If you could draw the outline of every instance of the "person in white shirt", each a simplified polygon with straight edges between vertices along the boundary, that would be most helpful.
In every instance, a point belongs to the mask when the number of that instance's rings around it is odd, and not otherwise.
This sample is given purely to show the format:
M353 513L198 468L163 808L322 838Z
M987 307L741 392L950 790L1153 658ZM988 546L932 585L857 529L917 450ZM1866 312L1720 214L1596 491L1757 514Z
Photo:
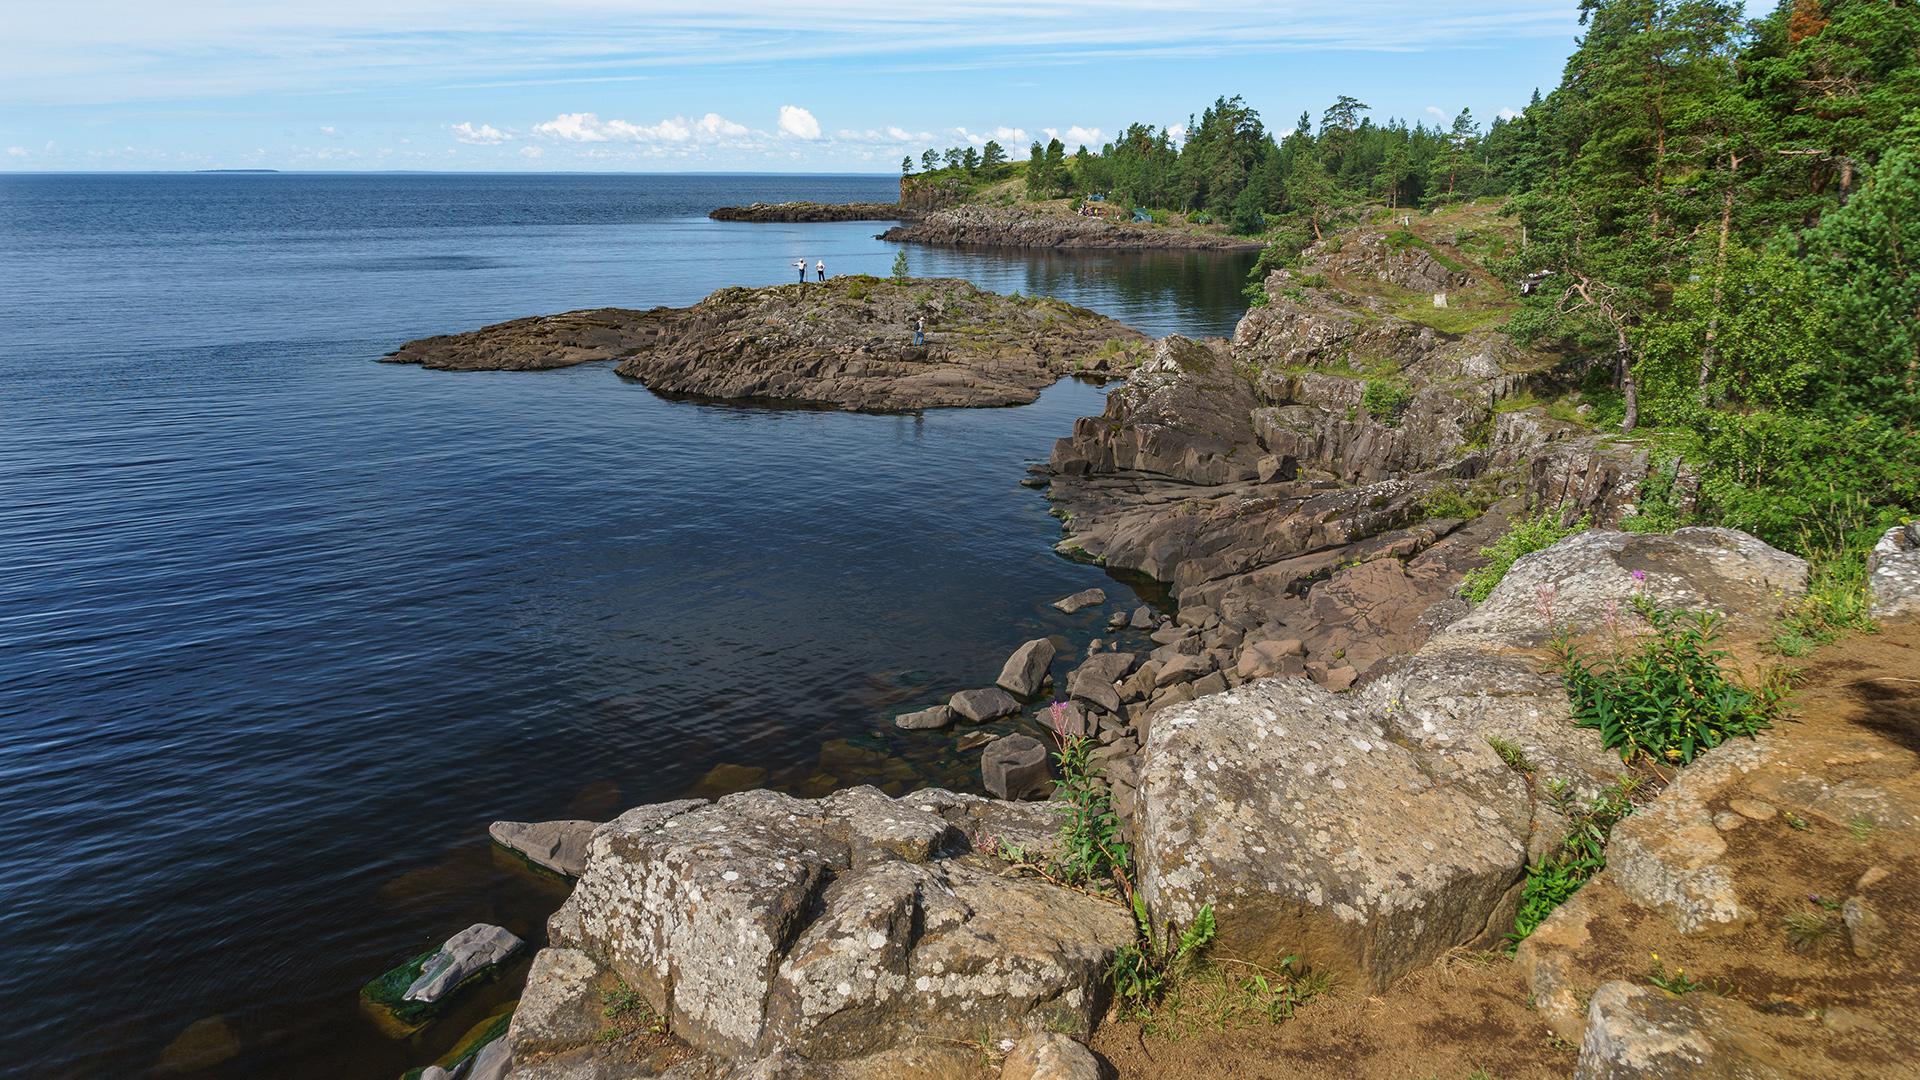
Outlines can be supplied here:
M797 270L799 284L805 285L807 265L805 259L800 259L793 264Z
M816 261L816 269L819 281L825 282L826 274L824 260Z

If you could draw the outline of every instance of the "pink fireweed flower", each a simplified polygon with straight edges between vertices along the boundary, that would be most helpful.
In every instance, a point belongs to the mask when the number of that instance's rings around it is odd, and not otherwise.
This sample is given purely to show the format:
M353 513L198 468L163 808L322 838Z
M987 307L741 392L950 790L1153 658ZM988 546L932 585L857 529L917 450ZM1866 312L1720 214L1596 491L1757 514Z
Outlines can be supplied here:
M1067 711L1067 701L1055 701L1050 704L1051 722L1056 739L1063 744L1068 740L1069 734L1068 730L1069 722Z
M1554 616L1553 607L1556 595L1556 587L1551 584L1537 586L1535 592L1535 606L1551 629L1554 622Z

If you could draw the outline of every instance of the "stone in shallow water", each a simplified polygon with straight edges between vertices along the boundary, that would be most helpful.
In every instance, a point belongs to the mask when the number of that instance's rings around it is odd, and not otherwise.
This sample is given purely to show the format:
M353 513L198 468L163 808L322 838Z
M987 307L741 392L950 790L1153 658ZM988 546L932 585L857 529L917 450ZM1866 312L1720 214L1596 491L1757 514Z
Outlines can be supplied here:
M1047 677L1056 652L1054 644L1047 638L1029 640L1013 653L1005 663L997 681L998 686L1020 697L1032 697L1039 692Z
M154 1071L159 1075L169 1075L209 1069L238 1055L242 1046L224 1016L216 1015L198 1020L189 1025L163 1051Z
M1020 708L1019 702L1008 693L996 687L964 691L954 694L948 704L954 713L973 722L985 722L1018 712Z
M477 923L444 942L437 953L424 964L420 975L403 994L403 1000L431 1004L437 1002L466 979L511 955L521 946L521 939L501 927L483 923Z
M491 823L488 833L493 841L524 856L533 863L567 876L577 878L584 868L588 841L600 823L586 820L561 820L534 823L503 821Z
M1030 736L1010 735L994 742L982 753L982 781L988 792L999 798L1015 801L1043 796L1051 792L1052 782L1048 753L1044 744Z
M1105 603L1106 595L1101 588L1090 588L1056 601L1053 606L1061 611L1072 614L1089 607Z
M929 708L895 716L894 722L896 727L907 730L933 730L947 727L952 721L952 711L947 705L937 705Z

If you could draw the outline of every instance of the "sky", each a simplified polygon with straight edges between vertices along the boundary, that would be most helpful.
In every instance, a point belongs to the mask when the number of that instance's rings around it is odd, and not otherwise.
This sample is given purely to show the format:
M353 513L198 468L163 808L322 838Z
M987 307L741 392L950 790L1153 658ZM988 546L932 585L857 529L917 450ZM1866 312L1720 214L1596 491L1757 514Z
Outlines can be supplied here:
M484 0L166 0L0 1L0 171L267 168L299 170L898 172L902 155L996 139L1020 158L1033 139L1097 146L1134 121L1177 128L1219 96L1242 95L1276 131L1290 130L1303 110L1316 117L1341 93L1366 101L1375 118L1445 123L1465 106L1483 123L1553 86L1579 31L1575 0L1274 0L1239 2L1168 0L960 0L924 5L901 0L823 0L776 5L724 0L566 0L513 4Z

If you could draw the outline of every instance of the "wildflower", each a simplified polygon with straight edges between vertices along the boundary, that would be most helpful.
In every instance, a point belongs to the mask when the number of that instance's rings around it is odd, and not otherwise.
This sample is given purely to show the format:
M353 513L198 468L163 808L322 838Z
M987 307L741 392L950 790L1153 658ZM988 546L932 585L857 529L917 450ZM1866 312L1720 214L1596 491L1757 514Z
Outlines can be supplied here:
M1650 956L1653 961L1658 962L1660 958L1657 952L1650 952Z
M1064 745L1069 737L1069 720L1066 701L1055 701L1050 704L1051 723L1056 739Z
M1536 586L1535 607L1541 614L1551 629L1554 622L1553 606L1556 594L1556 587L1551 584Z
M1645 570L1636 569L1631 572L1630 576L1637 582L1644 582L1647 577Z

